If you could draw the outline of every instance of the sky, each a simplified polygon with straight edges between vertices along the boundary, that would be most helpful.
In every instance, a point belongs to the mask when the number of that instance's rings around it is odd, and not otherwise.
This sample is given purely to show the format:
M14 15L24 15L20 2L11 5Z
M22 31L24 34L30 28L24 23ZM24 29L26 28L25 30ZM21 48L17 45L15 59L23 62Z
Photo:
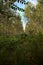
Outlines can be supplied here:
M24 17L24 12L18 11L17 9L17 11L20 15L21 16L21 20L23 28L24 32L25 30L26 24L28 23L27 19L28 18ZM13 3L18 6L18 7L23 9L24 7L25 9L25 5L23 4L21 4L16 1L16 2ZM37 0L26 0L26 3L28 1L35 5L37 4Z
M28 22L24 16L22 15L24 14L19 12L21 16L21 20L24 32L25 30L26 25ZM35 6L37 4L37 0L29 0L29 2L33 3Z

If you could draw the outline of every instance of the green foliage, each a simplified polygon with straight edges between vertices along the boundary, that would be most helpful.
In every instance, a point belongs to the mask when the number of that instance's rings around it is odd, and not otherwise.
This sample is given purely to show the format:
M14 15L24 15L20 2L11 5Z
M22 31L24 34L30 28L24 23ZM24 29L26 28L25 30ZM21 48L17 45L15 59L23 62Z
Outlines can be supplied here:
M4 65L2 64L7 65L43 65L43 51L42 53L43 49L43 35L39 33L39 34L35 36L36 35L30 35L24 34L13 36L0 36L0 65Z
M27 7L25 11L26 14L25 14L27 18L30 18L30 22L31 23L27 24L26 28L26 32L29 32L30 30L30 32L35 34L40 32L43 33L43 7L42 3L38 3L36 6L36 8L34 7L30 8L32 7L29 5ZM40 0L40 1L41 1L42 0Z
M14 35L19 34L23 32L23 30L21 22L20 17L15 17L17 16L12 17L4 15L0 15L0 35Z
M38 0L39 3L43 5L43 0Z
M30 22L27 26L26 29L26 33L28 32L29 32L29 34L25 34L25 33L21 34L23 32L20 18L15 16L13 17L12 18L9 12L7 12L8 16L4 15L7 13L1 14L0 15L0 65L43 65L43 34L41 34L41 31L43 33L43 8L42 4L38 4L36 7L36 10L33 6L33 8L30 7L31 4L29 4L28 7L27 6L25 13L26 11L26 17L30 18ZM0 7L0 11L3 13L1 10L1 9ZM36 34L37 33L37 35L33 35Z

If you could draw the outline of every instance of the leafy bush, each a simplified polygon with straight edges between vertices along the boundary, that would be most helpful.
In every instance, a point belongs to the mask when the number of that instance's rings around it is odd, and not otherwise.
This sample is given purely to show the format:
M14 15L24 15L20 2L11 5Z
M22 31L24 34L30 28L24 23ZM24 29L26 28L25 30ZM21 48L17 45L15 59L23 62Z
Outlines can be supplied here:
M42 34L34 35L24 34L20 34L22 35L10 36L0 36L0 65L43 65L43 35Z

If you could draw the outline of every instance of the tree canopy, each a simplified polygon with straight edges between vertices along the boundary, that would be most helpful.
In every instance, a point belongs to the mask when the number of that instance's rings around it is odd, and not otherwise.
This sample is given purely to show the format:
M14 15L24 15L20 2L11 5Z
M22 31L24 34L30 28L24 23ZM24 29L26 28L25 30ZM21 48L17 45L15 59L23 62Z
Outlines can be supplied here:
M43 6L41 2L43 2L43 0L40 0L36 6L37 7L32 7L32 9L29 5L29 3L25 11L26 15L25 13L26 17L30 18L30 22L31 23L27 24L27 26L26 30L29 32L30 31L35 32L39 32L43 33ZM28 30L28 28L29 28L29 29Z

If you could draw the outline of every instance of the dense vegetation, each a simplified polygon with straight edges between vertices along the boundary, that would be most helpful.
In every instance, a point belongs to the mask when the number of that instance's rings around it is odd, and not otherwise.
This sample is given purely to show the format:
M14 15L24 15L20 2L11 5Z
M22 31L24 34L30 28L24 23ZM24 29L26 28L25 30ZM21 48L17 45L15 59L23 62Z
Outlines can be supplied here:
M15 16L13 17L7 18L7 16L2 14L0 16L0 35L14 35L19 34L23 32L23 30L20 18ZM3 23L3 21L4 21L4 22Z
M26 34L22 34L14 36L0 36L0 65L43 65L43 35L39 33L39 34L35 36L36 35L32 35L28 34L30 35Z
M9 4L9 0L6 0L8 3L4 4L6 5L2 5L3 3L1 1L3 0L0 0L0 61L0 65L43 65L43 0L37 0L39 1L37 6L35 7L37 8L32 7L31 9L30 5L28 5L25 12L25 16L28 18L30 18L30 22L27 24L25 32L23 30L20 17L16 16L13 16L11 12L9 10ZM12 2L16 0L10 0ZM32 10L32 14L31 12Z
M32 6L29 6L32 4L28 4L28 5L25 12L27 14L25 14L27 18L30 18L30 22L27 24L26 28L26 32L29 33L36 34L40 32L43 34L43 0L38 0L38 5L37 3L36 7Z

